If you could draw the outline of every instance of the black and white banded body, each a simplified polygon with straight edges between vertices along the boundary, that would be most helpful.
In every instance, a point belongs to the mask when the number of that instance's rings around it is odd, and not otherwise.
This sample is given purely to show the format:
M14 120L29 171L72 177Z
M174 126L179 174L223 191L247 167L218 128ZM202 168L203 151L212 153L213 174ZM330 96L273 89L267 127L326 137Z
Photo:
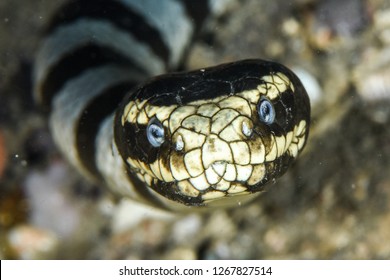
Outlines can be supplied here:
M35 98L50 111L50 125L54 139L72 164L90 179L106 185L122 196L164 208L174 208L184 205L190 206L225 205L247 200L260 191L267 182L281 176L305 145L309 130L310 112L308 97L298 78L288 69L280 64L259 60L246 60L188 72L160 75L177 67L210 9L208 1L150 0L87 0L69 2L54 18L44 42L37 56L35 72Z

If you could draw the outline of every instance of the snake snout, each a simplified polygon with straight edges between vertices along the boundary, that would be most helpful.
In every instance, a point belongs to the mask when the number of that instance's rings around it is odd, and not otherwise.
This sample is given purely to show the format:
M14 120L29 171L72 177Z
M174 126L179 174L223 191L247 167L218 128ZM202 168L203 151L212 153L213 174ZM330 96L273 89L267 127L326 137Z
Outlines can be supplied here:
M219 165L224 162L229 163L233 162L233 156L230 148L228 143L220 139L217 135L212 134L207 137L205 142L202 147L202 159L203 165L206 169L212 165Z

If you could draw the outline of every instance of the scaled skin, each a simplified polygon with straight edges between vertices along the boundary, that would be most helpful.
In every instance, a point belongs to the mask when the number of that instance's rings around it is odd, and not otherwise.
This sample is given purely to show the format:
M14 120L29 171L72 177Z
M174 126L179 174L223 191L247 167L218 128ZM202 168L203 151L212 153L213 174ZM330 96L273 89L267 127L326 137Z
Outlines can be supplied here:
M148 87L153 91L156 86L152 82L143 86L128 98L133 99L124 104L122 114L117 116L117 136L130 145L124 146L117 142L123 158L131 170L148 186L170 199L189 205L202 205L228 197L249 194L260 191L265 183L282 175L304 146L308 135L310 111L307 95L300 82L293 73L283 66L259 60L248 60L200 70L186 74L195 78L191 82L185 81L181 84L173 102L166 101L175 94L170 88L166 88L166 98L152 96L148 97ZM151 119L157 120L164 128L165 142L158 148L151 146L146 137L146 129ZM276 114L274 124L265 124L259 120L258 103L265 98L273 104ZM202 98L193 93L192 87L197 88L197 83L212 83L206 86L213 90L209 94L204 93ZM224 78L231 87L216 87L213 83L220 83L218 71L225 72ZM180 74L159 77L156 83L162 83L166 78L168 83L175 78L180 82ZM191 93L196 96L190 98Z

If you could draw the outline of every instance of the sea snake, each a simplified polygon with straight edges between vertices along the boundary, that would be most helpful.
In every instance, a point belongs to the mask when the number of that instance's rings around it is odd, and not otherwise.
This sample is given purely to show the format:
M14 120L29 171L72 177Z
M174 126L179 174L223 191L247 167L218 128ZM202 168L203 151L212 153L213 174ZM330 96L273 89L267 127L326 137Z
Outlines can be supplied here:
M89 179L107 186L118 195L158 207L173 209L227 205L235 205L252 197L263 189L265 184L281 176L295 159L305 145L309 133L310 107L308 96L301 82L291 70L278 63L257 59L243 60L187 72L173 72L183 59L193 39L210 13L210 1L148 0L84 0L68 2L55 14L46 31L45 37L36 57L34 72L34 93L36 99L48 113L53 138L62 152L75 167Z

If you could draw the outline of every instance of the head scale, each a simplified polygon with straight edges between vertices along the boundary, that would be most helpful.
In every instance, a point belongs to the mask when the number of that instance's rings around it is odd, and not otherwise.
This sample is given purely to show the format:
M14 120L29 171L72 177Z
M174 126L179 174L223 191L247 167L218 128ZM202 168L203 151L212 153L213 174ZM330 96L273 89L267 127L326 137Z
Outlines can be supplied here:
M185 73L170 74L158 77L143 85L128 95L116 117L115 132L116 143L123 158L132 172L149 187L169 199L189 205L201 205L235 196L249 194L261 191L265 183L282 175L304 146L308 136L310 117L310 106L306 92L298 78L288 69L280 64L259 60L245 60L237 62Z

